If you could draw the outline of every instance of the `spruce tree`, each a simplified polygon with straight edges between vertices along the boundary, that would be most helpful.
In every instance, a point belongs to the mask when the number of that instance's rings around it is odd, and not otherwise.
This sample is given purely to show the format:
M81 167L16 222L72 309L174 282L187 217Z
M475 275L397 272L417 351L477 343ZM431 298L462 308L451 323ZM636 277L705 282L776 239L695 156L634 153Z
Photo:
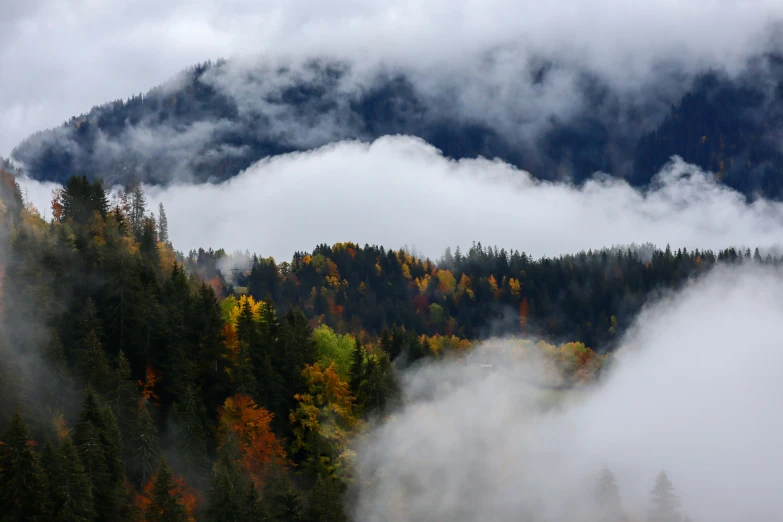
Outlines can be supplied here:
M209 503L208 514L211 522L239 522L245 520L242 511L242 491L239 471L234 460L221 459L214 465L211 486L209 496Z
M77 425L74 431L74 440L89 479L99 521L110 521L119 520L127 507L127 492L124 485L125 477L122 456L122 437L113 414L108 406L101 403L99 399L92 391L88 390Z
M189 474L199 474L208 469L207 464L206 433L203 417L203 407L199 402L198 396L192 387L187 387L180 401L174 404L174 431L177 447L185 459L185 472Z
M156 472L150 494L149 503L144 512L144 522L187 522L188 515L180 493L177 489L173 479L172 471L164 459L161 459L160 463Z
M156 427L150 411L150 404L145 400L140 403L136 413L136 421L129 439L132 443L131 452L127 462L132 463L131 468L134 472L139 485L146 483L151 477L154 472L156 463L160 455L160 450Z
M351 392L357 400L356 402L359 403L360 393L365 376L365 367L366 351L357 338L351 355L350 378L349 383Z
M17 411L14 415L8 428L4 434L0 448L0 519L4 522L43 521L47 519L44 509L46 498L46 485L45 476L40 467L38 455L34 451L28 428L21 414Z
M626 519L623 514L619 490L617 486L611 470L607 467L601 473L597 481L595 493L596 508L599 522L622 522Z
M162 201L159 205L158 221L159 233L159 240L165 244L169 244L168 226L168 222L164 207Z
M103 349L95 331L90 331L83 342L77 362L81 382L102 394L106 394L109 390L111 386L112 376L112 370L107 355Z
M67 435L61 441L57 449L47 443L47 451L49 455L44 466L49 487L49 503L51 520L66 522L94 521L97 516L95 509L90 482L76 447Z
M270 517L266 505L259 495L255 485L251 482L248 487L244 502L243 520L250 522L266 522L270 520Z
M678 497L675 492L674 488L665 471L661 471L657 477L655 484L650 494L651 507L649 517L649 522L681 522L682 518L679 510L680 502Z
M307 520L315 522L345 522L347 520L342 501L343 487L339 480L333 477L328 477L324 476L319 478L310 494L310 500L308 508Z

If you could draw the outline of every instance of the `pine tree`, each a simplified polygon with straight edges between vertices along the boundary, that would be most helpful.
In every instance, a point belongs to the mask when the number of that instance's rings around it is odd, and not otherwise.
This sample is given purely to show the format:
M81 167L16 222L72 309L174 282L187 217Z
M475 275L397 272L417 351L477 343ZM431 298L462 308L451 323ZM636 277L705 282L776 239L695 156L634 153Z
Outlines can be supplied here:
M56 331L50 330L49 339L44 353L45 359L48 364L45 369L49 377L44 384L47 405L54 411L64 411L69 410L73 406L72 401L74 390L74 383L65 354L64 348Z
M230 459L220 459L213 468L212 484L210 489L208 514L211 522L239 522L247 519L242 514L242 496L240 476L235 462Z
M144 522L188 522L188 515L180 493L178 491L174 482L172 472L165 459L161 460L154 478L149 503L144 512Z
M7 430L4 434L0 446L0 516L3 522L42 521L46 520L44 509L46 497L46 483L44 474L40 468L38 455L33 451L33 446L27 426L21 414L17 411L14 415Z
M97 516L95 509L90 482L76 447L67 435L61 441L58 449L54 449L51 445L47 443L47 451L49 455L44 466L49 487L49 506L51 506L51 520L69 522L94 521Z
M159 240L165 244L169 244L168 226L168 222L166 214L164 208L162 201L159 205L158 223L159 231Z
M596 485L595 498L599 522L623 522L625 518L623 514L619 490L611 471L608 467L604 469L599 477Z
M281 488L274 493L272 500L272 509L271 507L272 520L279 522L304 522L304 510L299 493L290 485Z
M94 331L89 331L83 343L77 363L81 381L85 386L89 386L103 395L108 392L111 386L112 371L106 354L101 345L97 335Z
M119 520L127 506L127 493L124 486L125 478L122 457L122 437L113 414L108 406L102 404L92 391L88 390L78 422L74 431L74 440L89 479L99 521L110 521Z
M199 402L198 396L192 387L187 387L180 401L174 404L174 414L175 426L174 430L176 443L179 450L185 458L185 472L189 474L197 474L207 470L206 430L204 426L203 415L203 407Z
M129 219L132 233L136 238L140 237L142 231L145 213L147 208L146 199L144 195L143 189L140 183L137 182L126 188L126 192L129 196L130 202L130 210Z
M357 338L351 355L350 378L349 385L353 395L358 398L363 381L365 377L365 360L367 356L366 351Z
M330 477L319 478L310 494L310 500L308 508L308 520L315 522L344 522L348 519L345 514L342 499L342 486L338 479Z
M655 484L650 494L651 508L649 518L649 522L680 522L682 517L679 511L680 503L679 499L675 492L674 488L665 471L661 471L656 479Z
M266 522L270 520L270 517L265 504L259 495L255 485L251 482L248 487L244 502L244 506L243 520L250 522Z
M106 398L114 414L122 433L128 434L133 433L136 421L139 399L138 384L133 381L131 367L123 351L117 354L115 369L112 371L108 388ZM126 458L130 456L126 443Z
M146 483L154 473L155 465L160 455L160 449L157 434L157 429L151 414L149 403L145 400L139 404L136 415L136 420L132 434L129 438L132 442L131 453L127 462L133 463L132 469L135 471L138 485Z

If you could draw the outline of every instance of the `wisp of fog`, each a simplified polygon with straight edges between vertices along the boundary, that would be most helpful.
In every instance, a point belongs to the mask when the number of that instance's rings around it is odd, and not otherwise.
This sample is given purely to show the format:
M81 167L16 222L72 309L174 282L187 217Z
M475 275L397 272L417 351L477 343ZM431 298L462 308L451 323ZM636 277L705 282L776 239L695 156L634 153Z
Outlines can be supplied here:
M436 362L409 372L403 382L408 404L369 434L359 450L359 476L355 519L369 522L443 520L461 522L488 520L499 522L523 520L590 520L595 508L593 494L600 471L606 467L614 473L628 520L646 520L649 492L658 473L664 468L682 500L682 510L695 521L736 522L740 520L773 521L783 518L783 500L778 489L783 435L783 400L779 392L779 372L783 364L783 351L778 349L783 311L783 276L773 269L747 266L717 269L678 293L647 306L627 335L612 370L595 389L569 392L557 408L544 410L540 404L545 392L530 385L529 376L538 372L536 364L515 358L510 343L491 340L460 362ZM493 364L491 371L481 364Z

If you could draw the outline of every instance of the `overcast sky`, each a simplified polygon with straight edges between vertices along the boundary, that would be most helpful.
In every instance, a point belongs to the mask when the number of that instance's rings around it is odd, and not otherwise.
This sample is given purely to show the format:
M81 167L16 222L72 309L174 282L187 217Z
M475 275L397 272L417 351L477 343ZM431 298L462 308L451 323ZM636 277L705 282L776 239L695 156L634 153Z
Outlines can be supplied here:
M0 20L0 68L3 86L0 92L0 155L8 155L14 145L33 131L56 125L98 104L136 94L166 80L183 68L198 61L240 55L266 59L324 54L349 60L386 61L415 68L471 66L467 57L502 47L505 60L522 60L532 52L580 61L620 82L633 82L645 77L656 62L674 60L692 67L719 63L730 68L768 41L770 25L783 17L783 3L775 0L619 1L565 0L558 2L495 0L402 0L382 1L336 0L328 2L309 0L227 0L219 3L200 0L4 0Z

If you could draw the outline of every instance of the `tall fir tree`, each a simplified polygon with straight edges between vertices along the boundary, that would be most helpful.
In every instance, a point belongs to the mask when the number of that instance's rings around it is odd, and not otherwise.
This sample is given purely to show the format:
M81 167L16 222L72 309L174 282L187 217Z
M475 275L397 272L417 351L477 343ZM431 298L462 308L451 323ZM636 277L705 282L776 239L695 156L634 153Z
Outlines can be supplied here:
M49 499L48 504L51 520L66 522L90 522L95 520L97 516L95 509L90 482L76 447L67 435L61 439L58 449L47 443L47 451L49 455L45 462L44 468L47 476Z
M607 466L601 473L597 481L595 492L595 501L598 518L598 522L625 522L625 517L623 513L619 490L614 477L610 469Z
M169 240L168 229L168 222L166 213L162 201L159 205L158 219L159 235L159 240L165 244L170 244Z
M651 507L648 520L651 522L681 522L682 518L680 511L680 501L671 482L668 477L665 471L662 470L657 477L653 488L650 493L650 499Z
M153 480L153 484L150 493L149 503L144 511L144 522L188 522L188 514L183 501L181 494L178 490L174 481L172 472L165 459L161 459Z
M40 467L39 458L33 449L34 445L27 426L21 414L18 410L14 415L8 428L4 434L0 446L0 520L7 522L47 521L47 517L44 509L46 501L46 478Z

